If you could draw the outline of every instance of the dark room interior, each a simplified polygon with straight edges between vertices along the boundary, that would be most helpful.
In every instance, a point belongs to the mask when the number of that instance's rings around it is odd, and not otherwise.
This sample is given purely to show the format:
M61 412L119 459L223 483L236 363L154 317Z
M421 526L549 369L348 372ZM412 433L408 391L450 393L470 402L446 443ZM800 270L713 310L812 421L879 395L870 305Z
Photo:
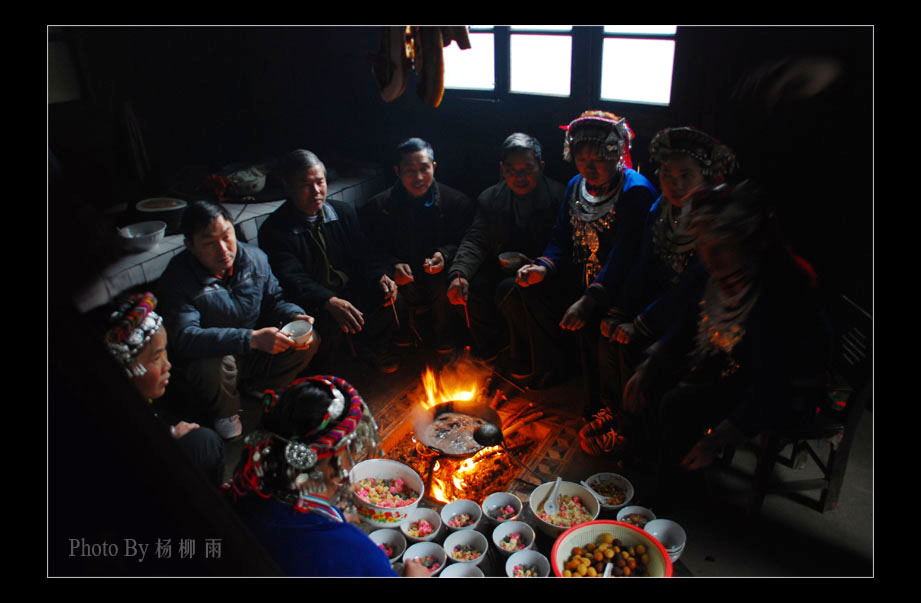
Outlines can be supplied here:
M845 295L872 315L874 299L874 28L870 26L678 26L670 102L666 105L602 101L599 96L601 26L575 26L572 35L572 88L568 98L507 92L507 73L497 61L497 90L488 92L447 89L437 109L418 98L414 73L399 99L383 102L370 64L383 32L379 26L61 26L47 27L49 55L48 148L48 355L47 576L273 576L278 572L217 493L197 479L141 405L124 404L132 395L94 333L95 303L76 304L75 297L124 255L113 233L136 220L134 203L153 196L191 199L207 176L232 166L263 165L298 147L314 151L334 174L346 180L373 171L384 189L393 183L391 158L395 145L414 135L430 142L436 152L437 180L474 197L499 180L498 148L509 133L523 131L542 141L547 175L564 184L578 172L562 156L562 127L587 109L607 110L627 119L634 134L632 162L655 183L648 147L652 136L663 128L688 124L712 134L736 151L742 176L762 184L776 203L788 244L815 268L824 300ZM708 577L873 576L873 406L862 417L859 440L838 509L823 513L778 502L771 517L741 537L712 519L686 518L698 531L698 550L689 551L676 575ZM122 557L72 556L74 538L88 542L220 537L223 558L179 559L143 564ZM770 70L786 62L816 58L832 62L837 76L819 91L767 104ZM416 378L371 375L365 367L349 367L349 380L375 391L365 398L381 401ZM799 518L783 525L790 534L763 548L770 562L737 556L725 541L737 537L751 546L779 530L770 527L788 512ZM271 177L259 202L281 200L285 195ZM67 94L54 100L50 91L66 78ZM570 470L575 482L594 471ZM496 27L498 49L508 30ZM789 545L789 563L777 561Z

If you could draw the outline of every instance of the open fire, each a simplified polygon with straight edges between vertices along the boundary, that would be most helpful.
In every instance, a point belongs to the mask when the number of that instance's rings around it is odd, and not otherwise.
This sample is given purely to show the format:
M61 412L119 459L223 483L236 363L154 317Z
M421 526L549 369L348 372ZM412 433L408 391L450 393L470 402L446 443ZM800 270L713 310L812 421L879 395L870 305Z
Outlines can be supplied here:
M428 366L421 376L421 388L415 396L412 422L415 428L389 449L388 456L414 468L426 483L426 495L435 502L444 503L463 498L481 502L489 493L505 487L518 473L506 451L500 446L478 447L469 454L446 454L444 450L426 446L419 438L420 424L429 421L439 405L448 405L461 414L467 409L488 407L488 412L498 416L489 405L488 379L489 373L470 363L461 362L441 368L437 372ZM529 438L521 436L511 448L522 451L534 444ZM498 395L492 400L493 406L498 399Z

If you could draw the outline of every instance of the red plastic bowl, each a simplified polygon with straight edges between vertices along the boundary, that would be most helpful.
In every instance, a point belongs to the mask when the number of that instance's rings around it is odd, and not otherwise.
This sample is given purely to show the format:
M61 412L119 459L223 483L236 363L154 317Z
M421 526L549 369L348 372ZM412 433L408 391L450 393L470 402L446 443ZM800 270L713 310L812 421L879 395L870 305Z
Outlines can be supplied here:
M551 566L555 575L563 578L563 567L572 549L577 546L582 547L596 541L597 537L605 533L609 533L623 541L628 546L645 545L651 557L649 567L651 577L673 577L673 565L663 545L650 534L641 529L626 523L610 520L597 520L572 527L561 534L554 543L550 556Z

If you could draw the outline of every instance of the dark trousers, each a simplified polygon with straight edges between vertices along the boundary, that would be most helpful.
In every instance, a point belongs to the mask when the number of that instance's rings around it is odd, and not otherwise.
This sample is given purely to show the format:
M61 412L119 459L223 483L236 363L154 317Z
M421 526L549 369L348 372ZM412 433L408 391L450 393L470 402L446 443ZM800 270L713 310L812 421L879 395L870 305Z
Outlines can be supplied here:
M399 329L405 333L410 329L410 312L415 312L419 309L425 309L430 312L436 343L454 340L457 336L461 321L465 321L462 306L455 307L450 304L447 297L447 271L443 270L436 274L423 273L414 275L414 281L400 287L397 299L397 311L399 318Z
M497 262L483 263L480 269L469 281L467 310L470 321L470 331L471 345L478 354L484 356L491 356L510 342L514 354L516 347L516 340L511 338L513 325L508 320L509 316L519 312L520 301L512 290L516 288L514 276L502 273ZM456 306L462 313L464 306Z
M224 480L225 461L224 444L223 439L213 430L204 426L192 430L176 441L178 445L188 457L194 466L200 470L208 482L216 486L220 486Z

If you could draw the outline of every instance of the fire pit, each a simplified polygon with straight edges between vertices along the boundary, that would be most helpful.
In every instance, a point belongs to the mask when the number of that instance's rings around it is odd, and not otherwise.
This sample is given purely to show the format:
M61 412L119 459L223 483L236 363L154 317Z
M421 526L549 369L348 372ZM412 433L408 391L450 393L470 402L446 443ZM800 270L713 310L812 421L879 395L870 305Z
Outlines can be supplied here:
M493 395L486 379L486 386L481 387L475 378L459 379L456 373L441 371L437 377L429 367L422 376L423 392L419 394L419 401L406 424L384 447L388 457L412 467L425 480L425 494L430 501L440 504L463 498L481 502L490 493L504 488L519 475L519 469L513 462L510 454L525 454L535 448L536 440L521 432L509 433L505 441L506 448L499 446L481 446L472 435L481 424L490 423L501 429L502 422L494 407L500 401L501 391Z

